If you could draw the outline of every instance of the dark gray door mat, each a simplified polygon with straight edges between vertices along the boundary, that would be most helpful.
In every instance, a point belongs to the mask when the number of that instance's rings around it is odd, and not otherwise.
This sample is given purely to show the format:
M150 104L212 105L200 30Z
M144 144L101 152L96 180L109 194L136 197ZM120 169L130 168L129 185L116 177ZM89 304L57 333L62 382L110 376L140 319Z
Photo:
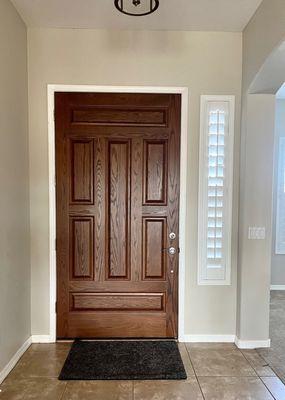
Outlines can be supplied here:
M92 341L76 340L73 344L59 377L60 380L179 380L186 379L187 377L180 354L177 343L173 340L151 341L140 340L104 341Z

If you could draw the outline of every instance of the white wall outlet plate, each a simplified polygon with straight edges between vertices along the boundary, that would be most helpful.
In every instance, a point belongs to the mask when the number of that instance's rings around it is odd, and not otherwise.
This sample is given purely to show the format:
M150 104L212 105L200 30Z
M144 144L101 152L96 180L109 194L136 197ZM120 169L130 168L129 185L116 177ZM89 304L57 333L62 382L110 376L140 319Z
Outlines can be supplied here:
M266 228L264 227L249 227L248 232L248 239L253 240L264 240L266 237Z

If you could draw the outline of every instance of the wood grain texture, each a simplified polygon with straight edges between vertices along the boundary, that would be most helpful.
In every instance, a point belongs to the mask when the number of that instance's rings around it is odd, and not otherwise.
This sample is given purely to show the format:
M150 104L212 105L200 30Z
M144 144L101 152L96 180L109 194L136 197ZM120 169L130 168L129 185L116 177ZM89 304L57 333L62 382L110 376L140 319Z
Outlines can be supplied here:
M134 109L122 107L108 107L92 106L94 107L78 108L74 108L72 111L72 124L82 124L105 125L128 126L166 126L167 118L166 114L167 110L163 109Z
M83 337L87 338L110 337L177 337L178 287L178 253L172 257L161 249L171 245L179 247L179 219L180 95L83 93L55 93L56 155L57 246L57 338ZM170 242L168 235L173 230L177 235L176 240Z
M71 203L77 204L84 203L93 204L94 194L94 189L93 185L94 179L94 170L93 165L94 161L93 140L71 140L71 160L72 164L71 169Z
M168 205L167 210L168 232L176 232L176 239L170 243L172 247L179 248L179 194L178 196L180 185L180 134L176 133L181 131L181 118L178 118L181 112L181 96L176 95L171 97L169 122L169 130L170 128L168 143L169 147L168 156ZM166 304L167 326L167 330L174 331L177 336L178 316L178 260L179 253L174 256L169 256L168 261L167 277L171 294L167 297ZM174 274L170 272L174 270Z
M70 217L70 262L71 274L70 279L93 279L94 269L94 221L93 217Z
M146 140L144 144L144 205L156 204L167 205L167 177L168 173L167 152L167 140L159 141L154 141Z
M79 337L84 338L156 338L171 337L167 332L167 325L164 311L160 312L140 311L142 312L118 311L111 312L70 312L68 318L68 323L69 329L67 338L75 338ZM63 337L58 336L60 340Z
M130 155L128 141L124 141L116 142L112 141L108 143L108 164L109 168L108 189L108 258L109 264L107 274L107 279L129 279L130 274L129 267L129 174L130 172L129 167L130 163L129 159Z
M155 279L164 280L166 276L166 262L167 252L163 249L166 249L167 243L167 218L143 218L143 242L142 240L144 246L143 251L143 279Z
M81 310L90 311L143 311L163 311L164 305L164 298L165 294L161 293L148 294L140 293L110 293L106 294L98 293L72 293L71 306L71 310L77 311Z
M132 283L141 281L142 261L142 229L141 225L142 217L142 186L143 178L141 172L143 168L143 155L141 150L143 145L143 138L132 138L131 165L131 194L130 198L131 216L131 263Z
M107 255L105 250L106 230L106 222L105 209L107 198L106 187L107 183L107 171L105 165L105 160L106 150L107 144L105 139L99 136L96 140L96 163L94 164L95 170L94 174L95 176L95 202L97 207L94 211L95 215L95 281L105 282L105 265L107 265Z

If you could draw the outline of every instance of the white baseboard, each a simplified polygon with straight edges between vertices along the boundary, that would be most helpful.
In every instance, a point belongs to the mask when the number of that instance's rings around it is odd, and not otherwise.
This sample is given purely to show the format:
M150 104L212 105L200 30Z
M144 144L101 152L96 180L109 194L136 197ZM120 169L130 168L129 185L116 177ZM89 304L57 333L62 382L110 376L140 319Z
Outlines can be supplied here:
M271 341L270 339L266 340L241 340L236 337L235 342L236 346L240 349L248 349L265 348L269 348L271 343Z
M194 343L234 343L235 341L235 335L184 335L183 337L183 341L185 342Z
M235 343L238 348L243 349L266 348L270 347L270 339L266 340L242 340L238 339L235 335L184 335L180 340L180 341L192 343Z
M5 367L0 372L0 385L4 380L9 374L15 366L19 360L32 343L32 339L30 336L25 342L18 350L11 359Z
M52 343L54 342L51 337L50 335L32 335L32 338L31 336L32 343Z
M270 290L275 291L284 291L285 289L285 285L271 285L270 288Z

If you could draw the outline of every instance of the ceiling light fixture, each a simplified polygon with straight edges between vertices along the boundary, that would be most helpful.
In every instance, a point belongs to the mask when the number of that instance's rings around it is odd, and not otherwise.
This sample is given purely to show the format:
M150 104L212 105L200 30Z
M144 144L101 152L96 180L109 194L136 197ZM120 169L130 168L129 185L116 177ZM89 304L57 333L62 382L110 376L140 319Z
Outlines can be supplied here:
M151 14L157 10L159 6L159 0L114 0L115 7L122 13L127 15L134 16L145 16Z

